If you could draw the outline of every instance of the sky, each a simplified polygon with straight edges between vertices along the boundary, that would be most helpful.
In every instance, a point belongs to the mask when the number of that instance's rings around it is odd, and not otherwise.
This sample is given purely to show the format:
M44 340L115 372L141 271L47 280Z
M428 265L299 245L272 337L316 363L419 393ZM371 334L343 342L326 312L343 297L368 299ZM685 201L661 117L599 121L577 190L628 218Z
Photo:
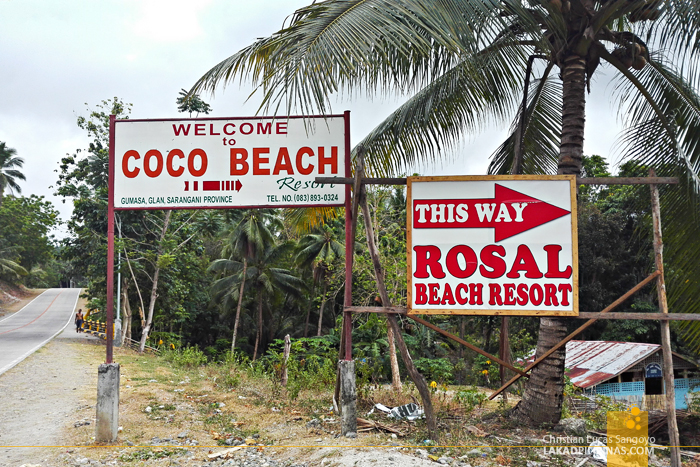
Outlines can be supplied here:
M76 126L77 116L86 116L103 100L117 97L133 105L131 118L175 118L188 116L177 112L175 101L181 88L188 89L214 65L261 37L265 37L280 29L285 18L311 0L258 0L251 2L231 0L0 0L0 64L0 139L26 161L22 170L28 180L20 183L23 196L42 195L54 203L64 220L70 217L71 203L53 195L59 159L89 145L87 133ZM507 125L501 128L489 127L478 137L466 136L452 160L428 167L417 167L410 172L438 175L478 175L486 173L490 154L505 140ZM593 83L593 93L587 104L586 154L611 155L618 129L616 116L609 103L611 89L604 76ZM351 98L339 98L331 110L335 113L351 110L351 141L353 146L401 104L401 97L367 99L361 95ZM251 89L232 84L214 94L200 96L214 108L209 117L244 117L256 114L259 101L247 99Z

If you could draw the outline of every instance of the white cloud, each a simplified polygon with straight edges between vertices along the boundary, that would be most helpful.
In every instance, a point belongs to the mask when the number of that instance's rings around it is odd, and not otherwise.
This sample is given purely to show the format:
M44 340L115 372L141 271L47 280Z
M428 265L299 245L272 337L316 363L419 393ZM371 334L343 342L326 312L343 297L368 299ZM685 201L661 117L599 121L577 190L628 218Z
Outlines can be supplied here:
M200 13L211 5L211 0L141 0L137 2L138 12L134 22L130 26L134 34L139 37L157 42L180 42L189 41L202 36L204 32L199 20Z

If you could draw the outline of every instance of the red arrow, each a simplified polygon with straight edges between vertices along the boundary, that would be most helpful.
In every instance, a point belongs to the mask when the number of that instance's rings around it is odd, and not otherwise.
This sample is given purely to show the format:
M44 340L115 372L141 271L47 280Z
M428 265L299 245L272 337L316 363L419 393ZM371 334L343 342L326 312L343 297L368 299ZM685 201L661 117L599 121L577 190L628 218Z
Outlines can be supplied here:
M240 180L237 179L235 182L235 191L240 191L241 187L242 189L242 185L240 181Z
M566 215L571 212L545 202L510 189L495 183L495 197L491 199L425 199L413 201L413 228L495 228L495 241L498 242Z

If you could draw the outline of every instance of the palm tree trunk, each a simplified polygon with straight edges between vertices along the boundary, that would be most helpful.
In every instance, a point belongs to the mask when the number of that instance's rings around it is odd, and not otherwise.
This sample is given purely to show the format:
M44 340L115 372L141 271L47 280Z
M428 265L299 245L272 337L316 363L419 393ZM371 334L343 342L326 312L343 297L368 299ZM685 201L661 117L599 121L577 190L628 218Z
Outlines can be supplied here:
M240 317L241 307L247 271L247 259L248 258L244 257L243 262L243 268L241 285L240 287L236 313L234 323L231 351L233 353L235 349L236 340L237 336L237 331L239 323Z
M389 325L387 328L387 336L389 347L389 352L390 364L392 375L392 389L397 392L400 392L402 388L402 384L399 371L398 360L396 352L396 346L394 332L393 328Z
M315 282L313 282L312 287L309 304L306 317L303 336L304 338L308 337L308 330L310 318L310 316L314 301L314 297L316 288L315 286Z
M317 332L317 337L321 336L323 315L326 302L327 285L327 281L324 276L323 296L320 308L319 314L319 318Z
M262 331L262 317L263 307L262 288L258 294L258 325L256 339L254 348L253 361L255 361L257 356L258 347L261 339Z
M562 130L558 174L577 174L581 172L585 118L585 58L572 53L565 58L562 65L563 97ZM514 414L515 418L523 422L540 425L544 423L555 424L560 420L563 400L564 380L565 346L561 348L533 369L521 401L515 409ZM541 355L566 337L566 323L563 319L541 318L536 355Z

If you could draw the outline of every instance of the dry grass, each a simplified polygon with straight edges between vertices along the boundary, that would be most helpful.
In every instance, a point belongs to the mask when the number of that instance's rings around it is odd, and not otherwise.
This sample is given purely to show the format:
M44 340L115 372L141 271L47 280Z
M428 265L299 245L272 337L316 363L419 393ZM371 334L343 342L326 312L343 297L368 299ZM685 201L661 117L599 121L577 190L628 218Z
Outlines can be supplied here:
M173 446L152 447L152 439L169 440L179 443L195 439L199 447L186 446L200 462L210 453L224 448L226 439L264 445L279 458L292 457L299 460L318 452L317 446L385 446L396 443L410 446L420 444L427 438L424 422L396 422L377 412L369 417L365 415L377 401L391 407L421 400L412 383L404 384L404 389L397 394L388 386L371 387L358 402L358 417L374 419L404 433L402 438L393 438L390 433L375 432L365 433L357 439L339 438L340 425L338 417L331 412L333 387L320 390L302 390L293 401L287 390L268 377L258 374L247 364L213 364L192 368L174 366L161 357L137 354L133 351L115 348L115 359L121 366L120 407L120 425L124 428L119 434L118 446L99 448L94 447L94 423L72 430L72 444L77 446L72 454L108 461L116 459L129 460L129 465L150 465L151 460L135 461L127 456L175 453L177 448ZM502 409L497 402L487 402L469 414L453 399L458 387L448 387L446 391L439 388L432 398L444 438L440 441L453 446L469 446L484 444L484 440L466 428L474 424L487 432L506 433L509 428L500 423L496 426L483 424L478 421L484 414ZM87 401L78 418L94 419L95 391L81 395ZM104 347L82 346L83 358L90 361L103 361ZM310 419L320 419L317 426L306 427ZM453 449L453 455L461 452Z

